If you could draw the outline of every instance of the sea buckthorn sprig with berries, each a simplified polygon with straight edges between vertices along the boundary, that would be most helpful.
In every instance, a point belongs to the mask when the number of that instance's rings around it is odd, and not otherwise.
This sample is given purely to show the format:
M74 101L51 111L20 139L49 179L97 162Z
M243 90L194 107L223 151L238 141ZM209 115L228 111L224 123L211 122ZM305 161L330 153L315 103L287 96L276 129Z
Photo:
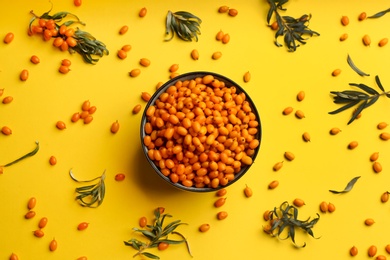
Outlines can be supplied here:
M32 11L30 12L33 16L30 21L28 31L28 35L41 34L45 42L53 39L53 45L63 51L69 51L71 54L76 52L83 56L84 61L90 64L94 64L100 59L95 57L97 56L102 57L109 54L109 52L105 44L98 40L89 33L70 26L76 23L86 25L75 15L68 12L60 12L50 15L51 9L40 16L38 16ZM67 18L74 18L72 20ZM64 19L68 19L67 20L63 22Z

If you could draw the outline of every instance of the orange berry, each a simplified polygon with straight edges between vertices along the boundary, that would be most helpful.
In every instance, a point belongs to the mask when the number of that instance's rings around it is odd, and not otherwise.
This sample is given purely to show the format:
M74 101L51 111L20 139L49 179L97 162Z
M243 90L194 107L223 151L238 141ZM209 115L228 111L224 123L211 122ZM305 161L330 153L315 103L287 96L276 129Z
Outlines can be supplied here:
M12 42L14 38L14 34L10 32L6 34L3 40L4 42L4 43L8 44Z
M119 131L119 127L120 127L118 120L116 120L113 124L112 122L111 129L110 128L111 132L115 134L116 133Z
M63 121L59 121L56 123L56 127L60 130L62 130L66 129L66 125Z

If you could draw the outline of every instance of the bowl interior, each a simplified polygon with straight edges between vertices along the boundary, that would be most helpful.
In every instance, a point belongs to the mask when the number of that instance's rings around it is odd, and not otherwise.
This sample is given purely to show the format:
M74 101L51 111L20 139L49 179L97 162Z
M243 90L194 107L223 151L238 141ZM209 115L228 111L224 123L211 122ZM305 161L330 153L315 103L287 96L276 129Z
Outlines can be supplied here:
M261 145L261 138L262 134L260 117L256 108L252 100L242 87L230 79L222 75L216 73L199 71L200 72L193 72L182 74L168 81L159 88L152 96L145 108L143 114L140 128L141 142L143 151L148 161L153 168L159 176L172 185L177 188L188 191L197 192L207 192L216 191L222 188L225 188L231 185L241 178L249 169L252 165L247 165L243 166L239 172L235 174L234 180L229 181L227 185L216 188L206 187L199 188L195 187L187 187L179 183L173 183L168 177L163 175L163 174L153 160L150 159L148 155L148 149L143 143L144 138L146 134L144 130L144 127L147 122L146 112L150 106L154 105L159 96L167 90L171 86L176 84L176 82L181 81L191 80L199 77L202 78L207 75L212 75L214 78L224 82L226 87L236 87L238 93L242 92L246 95L246 99L250 104L252 111L256 116L257 120L259 123L257 132L255 138L260 141L260 145L255 149L254 154L251 156L254 162Z

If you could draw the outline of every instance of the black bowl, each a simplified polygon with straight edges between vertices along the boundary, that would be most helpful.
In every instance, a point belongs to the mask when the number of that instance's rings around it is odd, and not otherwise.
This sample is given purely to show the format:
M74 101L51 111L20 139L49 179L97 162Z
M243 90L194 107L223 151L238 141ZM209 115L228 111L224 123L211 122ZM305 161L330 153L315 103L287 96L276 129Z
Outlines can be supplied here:
M251 155L253 162L254 162L259 150L261 142L261 124L260 118L257 110L252 100L243 88L230 79L224 76L211 72L198 71L200 72L193 72L182 74L168 81L164 84L154 93L149 101L146 106L143 113L140 130L141 142L142 148L145 155L148 161L157 174L163 179L170 184L179 189L194 192L207 192L216 191L220 189L225 188L231 185L241 178L244 174L248 171L252 164L248 165L243 165L240 171L234 174L234 179L229 181L225 186L220 185L216 188L208 187L197 187L193 186L189 187L185 186L179 182L175 183L172 182L169 177L165 176L161 171L159 167L148 155L148 148L144 144L144 138L146 134L144 129L145 125L148 121L146 114L146 112L150 106L154 105L156 101L160 96L163 93L171 86L176 84L179 81L183 81L190 80L198 78L202 78L207 75L212 75L216 79L220 81L224 82L226 87L230 87L234 86L236 89L236 93L244 93L246 97L245 101L248 101L253 113L254 113L258 122L257 131L255 138L260 141L260 144L254 149L254 153Z

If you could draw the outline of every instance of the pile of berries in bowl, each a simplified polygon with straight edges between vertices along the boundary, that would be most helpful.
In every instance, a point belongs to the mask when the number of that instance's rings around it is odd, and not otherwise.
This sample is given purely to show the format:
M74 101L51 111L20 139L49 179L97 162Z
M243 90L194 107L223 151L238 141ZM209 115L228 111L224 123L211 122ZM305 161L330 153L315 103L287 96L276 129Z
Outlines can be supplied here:
M143 113L140 132L141 136L142 148L147 159L157 174L167 182L180 189L188 191L199 192L215 191L233 184L247 172L253 163L258 153L261 142L261 125L258 112L253 102L243 88L225 76L210 72L192 72L182 74L168 81L155 92L149 101Z

